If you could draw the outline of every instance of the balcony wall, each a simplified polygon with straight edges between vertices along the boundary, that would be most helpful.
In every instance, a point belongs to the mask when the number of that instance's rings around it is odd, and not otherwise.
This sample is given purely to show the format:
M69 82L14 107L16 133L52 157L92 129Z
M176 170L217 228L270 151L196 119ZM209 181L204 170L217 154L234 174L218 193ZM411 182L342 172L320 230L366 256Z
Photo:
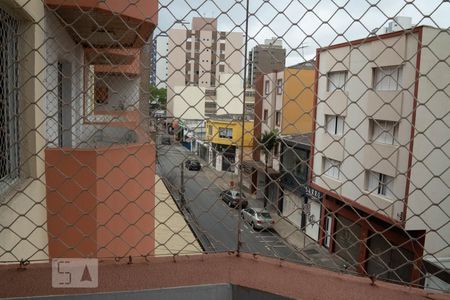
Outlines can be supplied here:
M101 141L97 135L78 148L46 148L45 153L46 168L45 175L47 187L46 191L49 244L49 257L111 257L152 254L155 248L153 233L155 225L154 212L155 196L154 192L155 174L155 145L138 125L141 119L138 112L125 114L128 126L120 127L110 126L102 129ZM119 131L124 133L119 136L112 136ZM110 137L105 139L104 135Z
M154 229L154 220L152 212L154 208L154 186L155 170L154 165L155 149L153 144L142 145L138 144L127 146L115 146L106 148L92 149L76 148L72 149L58 148L49 148L45 150L46 161L47 205L48 215L49 257L104 257L133 255L152 254L154 247L154 240L150 234Z
M360 163L362 164L365 169L368 169L391 176L395 178L399 169L398 164L398 155L399 157L398 147L394 145L389 145L376 143L372 143L364 146L363 153L363 157Z

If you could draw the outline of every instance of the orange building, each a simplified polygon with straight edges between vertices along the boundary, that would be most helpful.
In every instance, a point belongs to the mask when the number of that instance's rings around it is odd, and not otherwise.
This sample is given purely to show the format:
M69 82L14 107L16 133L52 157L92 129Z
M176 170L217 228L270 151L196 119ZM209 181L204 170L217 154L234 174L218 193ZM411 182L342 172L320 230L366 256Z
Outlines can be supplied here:
M314 98L314 86L315 74L313 65L309 62L285 68L283 75L284 81L282 101L281 134L286 135L292 135L308 133L312 132L312 118Z

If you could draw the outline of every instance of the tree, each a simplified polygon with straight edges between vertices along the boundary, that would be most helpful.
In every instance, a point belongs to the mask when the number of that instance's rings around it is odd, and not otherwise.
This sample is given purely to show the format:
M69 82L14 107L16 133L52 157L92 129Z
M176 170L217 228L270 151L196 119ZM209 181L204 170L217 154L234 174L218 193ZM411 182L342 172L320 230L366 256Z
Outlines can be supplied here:
M265 175L266 181L265 179L264 200L264 208L268 207L267 206L268 184L268 179L269 177L268 172L268 168L269 156L272 152L274 148L278 145L278 140L277 138L278 134L278 130L276 129L272 129L274 130L264 132L259 140L259 146L260 150L263 150L265 158Z
M165 88L158 88L158 87L154 85L150 85L150 98L149 100L150 104L158 104L159 107L164 109L166 108L167 98L167 89Z

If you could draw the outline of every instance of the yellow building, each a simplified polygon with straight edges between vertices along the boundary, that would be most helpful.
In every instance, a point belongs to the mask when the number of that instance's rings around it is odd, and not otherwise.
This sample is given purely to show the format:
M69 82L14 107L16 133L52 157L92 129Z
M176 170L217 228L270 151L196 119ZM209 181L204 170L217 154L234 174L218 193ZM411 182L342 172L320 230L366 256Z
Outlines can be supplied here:
M313 64L309 62L289 67L284 69L284 87L282 102L282 110L281 134L286 135L295 135L313 132L312 131L312 122L314 95L314 90L315 70Z
M208 159L209 163L219 170L234 172L236 163L240 160L241 151L243 154L243 160L252 159L254 121L249 119L242 120L242 115L218 115L213 117L212 117L206 121L206 139L209 144L209 154Z

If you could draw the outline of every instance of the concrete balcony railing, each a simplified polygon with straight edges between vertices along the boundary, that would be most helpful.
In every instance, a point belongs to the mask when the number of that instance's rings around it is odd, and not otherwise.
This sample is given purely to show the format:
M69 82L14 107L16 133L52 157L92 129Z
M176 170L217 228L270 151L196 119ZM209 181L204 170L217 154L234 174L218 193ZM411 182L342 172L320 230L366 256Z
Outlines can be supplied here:
M102 1L94 0L45 0L45 4L49 9L54 11L65 24L70 24L67 29L73 40L77 43L81 43L84 47L93 48L141 47L149 38L157 23L158 0L134 1L132 6L128 1L118 0L106 0Z
M110 126L99 129L76 147L50 148L45 149L45 166L48 244L49 257L105 257L152 254L155 247L154 237L147 232L153 232L155 224L152 212L154 208L155 164L155 146L140 127L137 113L129 113L127 116L128 126Z

